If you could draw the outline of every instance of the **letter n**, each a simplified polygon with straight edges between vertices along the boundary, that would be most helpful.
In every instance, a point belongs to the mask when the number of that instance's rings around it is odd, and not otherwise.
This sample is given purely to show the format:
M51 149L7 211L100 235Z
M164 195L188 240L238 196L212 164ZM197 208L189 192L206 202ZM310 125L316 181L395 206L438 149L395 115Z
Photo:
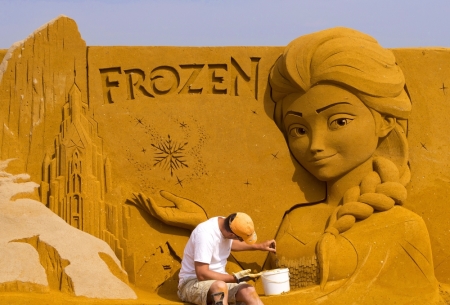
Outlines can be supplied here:
M231 57L231 63L232 67L231 72L231 95L238 96L252 96L256 99L258 99L258 76L259 64L260 58L252 57L250 59L247 63L240 65L235 58Z

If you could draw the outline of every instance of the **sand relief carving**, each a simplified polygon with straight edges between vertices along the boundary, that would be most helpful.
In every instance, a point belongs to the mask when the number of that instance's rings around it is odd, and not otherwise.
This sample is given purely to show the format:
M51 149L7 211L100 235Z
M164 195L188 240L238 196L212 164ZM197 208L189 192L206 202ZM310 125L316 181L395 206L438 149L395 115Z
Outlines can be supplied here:
M70 63L64 73L65 84L54 85L45 78L40 89L37 69L31 82L23 81L24 88L5 95L12 110L20 104L20 134L15 139L14 116L10 115L3 129L2 156L11 157L15 151L23 151L33 181L40 183L39 202L23 201L20 192L0 202L5 208L0 216L12 221L18 208L33 210L43 221L32 222L23 215L2 231L3 248L9 251L0 268L7 271L11 263L28 262L12 273L3 272L0 291L39 291L60 290L72 295L99 298L137 298L130 287L162 295L171 294L176 301L176 284L183 246L191 230L200 222L237 206L248 209L264 227L263 236L277 239L277 254L262 258L234 255L227 270L289 268L291 293L265 298L264 304L362 303L367 304L385 302L435 304L442 302L427 229L423 219L408 209L407 186L412 179L408 161L407 121L412 108L404 77L392 52L383 48L371 37L350 29L336 28L300 37L289 44L280 57L281 47L268 51L234 49L216 57L215 51L189 50L197 60L179 60L180 56L168 58L155 48L143 49L140 54L152 54L149 61L121 60L127 52L110 48L111 60L98 60L105 52L100 46L88 49L89 77L83 78L85 47L82 40L76 58L77 70ZM11 68L0 85L9 90L16 85L10 75L21 75L14 60L32 60L26 52L41 47L29 47L30 39L17 57L1 64ZM27 101L28 92L33 92L34 108L47 111L47 119L32 110L33 122L28 124L25 103L17 103L12 97ZM4 172L8 162L0 164L1 173L8 181L3 188L7 190L10 182L24 192L32 192L32 183L25 187L13 181L23 179ZM86 246L86 263L68 251L72 239ZM85 279L92 281L101 276L107 279L101 289L94 289ZM62 18L57 29L76 27L70 19ZM322 197L322 184L311 181L314 177L326 186L326 198ZM66 233L62 239L46 222ZM278 188L290 195L277 197L272 195ZM23 230L14 231L14 225L27 222ZM102 267L96 277L90 274L98 264ZM47 39L53 35L40 35L41 28L34 36ZM109 291L107 282L120 288ZM288 198L287 202L277 202L272 198ZM40 91L60 95L40 95ZM442 83L441 91L445 95L446 86ZM51 23L45 31L54 31ZM37 102L45 99L45 108ZM305 189L315 189L305 196ZM445 265L440 272L445 275Z
M173 94L225 94L236 96L251 93L258 100L258 71L260 58L250 57L250 67L245 69L231 56L230 64L181 64L177 67L169 66L159 66L152 69L149 72L139 68L125 69L121 67L111 67L98 69L102 77L103 95L106 103L112 103L125 100L134 100L139 96L143 96L151 98ZM190 75L187 79L184 84L181 83L180 76L181 71Z
M434 275L430 243L427 230L423 221L419 216L401 207L407 196L405 186L410 180L406 134L406 120L411 108L411 103L405 89L404 77L391 52L382 48L369 36L347 29L332 29L298 38L291 43L273 68L271 75L272 97L277 104L274 117L277 124L285 135L292 154L299 163L320 180L327 182L327 199L325 203L294 209L287 214L277 236L279 248L297 246L274 264L278 266L298 265L298 257L317 257L320 268L320 287L325 290L327 282L353 277L354 281L369 280L374 290L388 288L415 294L429 301L435 299L438 292ZM305 226L301 219L315 214L313 225ZM300 281L300 286L306 285Z
M49 209L73 227L106 241L119 259L124 268L127 260L132 260L127 252L127 223L129 219L126 206L122 207L122 213L117 212L121 208L106 200L106 194L112 189L111 162L102 150L102 139L98 136L97 123L94 119L90 117L87 104L83 103L80 88L74 83L68 93L68 101L63 107L63 119L61 123L59 135L55 138L54 145L48 151L42 164L43 174L39 192L41 202L46 205ZM124 217L123 221L119 222L120 216Z
M402 207L407 197L406 186L411 176L408 164L408 150L406 136L408 115L411 109L411 103L406 90L404 77L391 52L381 47L372 37L350 29L336 28L300 37L289 44L272 69L269 80L275 107L274 120L284 135L295 160L316 177L327 184L327 196L324 202L295 207L286 213L276 237L278 253L266 262L266 268L290 268L291 287L308 293L305 298L318 301L329 299L344 303L350 300L404 300L411 298L420 303L440 302L438 284L434 274L430 242L427 229L421 217ZM137 202L152 215L168 224L191 228L207 217L197 204L163 191L163 197L175 203L175 207L168 208L160 207L153 199L139 193Z

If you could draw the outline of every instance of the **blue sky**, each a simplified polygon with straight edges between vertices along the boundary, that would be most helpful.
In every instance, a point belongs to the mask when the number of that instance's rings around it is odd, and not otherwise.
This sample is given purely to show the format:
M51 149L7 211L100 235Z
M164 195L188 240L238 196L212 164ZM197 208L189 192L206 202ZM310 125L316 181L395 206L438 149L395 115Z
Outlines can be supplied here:
M13 42L24 39L37 28L61 14L67 15L76 21L82 36L88 45L134 45L217 46L243 45L254 46L285 45L298 36L330 27L339 26L351 27L373 36L385 47L404 47L431 46L450 47L450 2L446 0L254 0L0 0L0 48L8 48Z

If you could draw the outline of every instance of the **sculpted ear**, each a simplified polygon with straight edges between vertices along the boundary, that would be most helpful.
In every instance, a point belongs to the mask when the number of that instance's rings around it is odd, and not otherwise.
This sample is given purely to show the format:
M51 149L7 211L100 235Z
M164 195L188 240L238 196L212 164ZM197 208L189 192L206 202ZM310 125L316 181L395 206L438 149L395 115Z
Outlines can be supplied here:
M377 119L376 118L377 130L377 136L381 138L386 137L395 126L396 122L396 118L388 115L382 114L381 113L377 121Z

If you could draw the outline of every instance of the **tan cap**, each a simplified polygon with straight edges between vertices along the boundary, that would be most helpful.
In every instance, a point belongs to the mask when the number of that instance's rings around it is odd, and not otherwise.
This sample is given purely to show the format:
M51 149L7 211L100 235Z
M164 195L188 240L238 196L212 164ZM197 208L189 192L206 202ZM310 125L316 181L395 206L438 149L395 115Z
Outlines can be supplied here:
M233 220L230 224L230 227L233 233L239 237L243 239L243 241L247 243L248 244L253 244L257 241L257 236L255 231L253 222L249 215L248 215L244 213L238 212Z

